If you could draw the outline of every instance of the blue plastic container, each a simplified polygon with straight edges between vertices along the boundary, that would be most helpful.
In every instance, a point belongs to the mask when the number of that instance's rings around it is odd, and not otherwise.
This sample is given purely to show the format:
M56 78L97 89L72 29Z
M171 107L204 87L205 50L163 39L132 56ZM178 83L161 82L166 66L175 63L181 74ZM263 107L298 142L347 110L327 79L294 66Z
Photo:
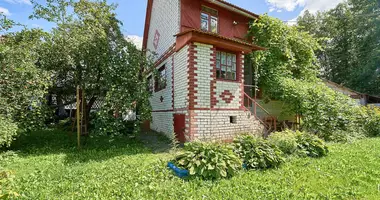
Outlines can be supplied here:
M175 165L174 163L170 162L168 162L167 167L172 170L174 171L172 172L176 173L174 174L180 178L185 178L189 176L189 171L184 169L181 169L176 166Z

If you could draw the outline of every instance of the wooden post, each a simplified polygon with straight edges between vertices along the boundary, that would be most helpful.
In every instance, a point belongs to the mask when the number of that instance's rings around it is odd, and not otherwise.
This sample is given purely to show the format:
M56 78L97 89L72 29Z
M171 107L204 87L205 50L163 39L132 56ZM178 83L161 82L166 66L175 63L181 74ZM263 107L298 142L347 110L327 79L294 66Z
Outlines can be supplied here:
M77 86L76 103L76 113L77 117L76 115L77 121L77 141L78 149L82 148L81 147L80 141L81 133L81 113L80 108L81 110L81 105L80 90L81 90L79 85Z

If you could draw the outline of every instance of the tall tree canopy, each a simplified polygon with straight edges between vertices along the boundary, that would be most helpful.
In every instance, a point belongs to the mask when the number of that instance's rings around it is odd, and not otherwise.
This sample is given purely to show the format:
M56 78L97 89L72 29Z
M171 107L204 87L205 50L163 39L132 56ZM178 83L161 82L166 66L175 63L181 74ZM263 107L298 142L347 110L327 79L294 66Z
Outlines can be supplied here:
M146 81L140 77L141 67L149 68L151 65L139 50L131 43L126 41L120 29L121 22L116 18L115 9L116 5L108 5L105 0L99 1L95 1L81 0L77 1L59 0L48 0L46 4L42 5L34 1L34 13L30 18L44 19L56 25L48 35L44 37L44 42L40 50L41 56L39 62L42 68L52 73L54 84L50 89L51 94L56 94L59 99L64 97L75 98L75 89L78 85L85 89L88 100L87 105L87 111L89 112L95 101L100 98L104 101L107 109L123 111L128 110L135 110L138 105L140 113L144 116L148 116L150 108L147 99L149 95L146 89ZM66 102L71 100L66 99Z
M319 39L320 43L324 50L317 53L323 71L322 76L328 79L358 91L374 95L380 95L380 2L377 0L350 0L340 4L335 8L329 11L322 13L318 13L314 15L306 12L302 17L298 18L298 24L302 30L307 31L315 37Z
M37 67L39 54L38 49L42 42L41 37L45 34L40 30L36 29L28 30L24 29L16 33L7 33L6 31L13 27L15 23L4 16L0 16L0 30L2 34L0 41L0 131L0 146L5 145L9 145L15 135L20 132L40 127L44 122L43 110L44 96L46 94L50 81L49 73Z
M267 48L267 50L253 52L251 56L254 66L257 68L256 75L259 87L264 90L264 96L270 99L274 99L282 101L287 104L287 112L301 116L302 120L301 127L322 137L328 140L347 140L353 137L357 137L361 136L365 133L370 133L365 125L366 121L370 121L373 117L368 117L366 109L361 110L349 97L341 93L335 91L326 86L318 77L320 70L316 52L320 52L321 48L319 42L308 33L302 30L297 26L289 26L285 24L280 20L266 16L261 16L260 19L251 25L249 34L254 37L254 42L259 45Z

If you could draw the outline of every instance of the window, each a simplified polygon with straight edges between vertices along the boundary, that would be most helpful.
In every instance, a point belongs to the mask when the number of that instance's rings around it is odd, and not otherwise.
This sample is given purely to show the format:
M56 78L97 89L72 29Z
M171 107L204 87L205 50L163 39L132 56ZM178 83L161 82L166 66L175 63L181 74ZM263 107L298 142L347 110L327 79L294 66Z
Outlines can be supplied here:
M234 54L223 52L217 51L216 75L218 79L232 80L236 80L236 55Z
M230 116L230 123L233 124L237 124L237 116Z
M201 19L201 29L204 31L212 32L214 33L218 33L218 11L215 10L204 6L202 6Z
M148 83L148 87L147 90L151 93L152 93L154 88L154 84L153 79L151 74L147 79Z
M158 75L155 80L155 92L161 91L162 90L166 88L166 68L164 64L163 66L158 69Z

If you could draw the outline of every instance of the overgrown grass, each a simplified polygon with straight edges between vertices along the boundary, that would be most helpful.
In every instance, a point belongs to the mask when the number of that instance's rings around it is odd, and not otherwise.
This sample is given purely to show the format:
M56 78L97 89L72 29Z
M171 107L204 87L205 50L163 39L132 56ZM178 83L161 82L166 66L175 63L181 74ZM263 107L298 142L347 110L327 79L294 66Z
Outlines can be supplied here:
M10 150L16 152L16 156L10 153L0 153L0 168L13 171L15 178L13 182L8 183L11 190L20 194L19 199L276 199L380 199L380 193L378 186L380 179L380 138L362 140L351 144L330 144L330 154L326 157L317 159L309 158L291 158L278 169L262 171L250 171L242 172L232 178L215 182L198 180L184 181L172 175L166 168L166 161L174 157L168 153L154 153L137 140L132 140L125 137L115 138L111 141L107 138L93 138L88 140L86 146L79 152L75 146L75 136L62 131L48 130L34 133L28 136L20 138Z

